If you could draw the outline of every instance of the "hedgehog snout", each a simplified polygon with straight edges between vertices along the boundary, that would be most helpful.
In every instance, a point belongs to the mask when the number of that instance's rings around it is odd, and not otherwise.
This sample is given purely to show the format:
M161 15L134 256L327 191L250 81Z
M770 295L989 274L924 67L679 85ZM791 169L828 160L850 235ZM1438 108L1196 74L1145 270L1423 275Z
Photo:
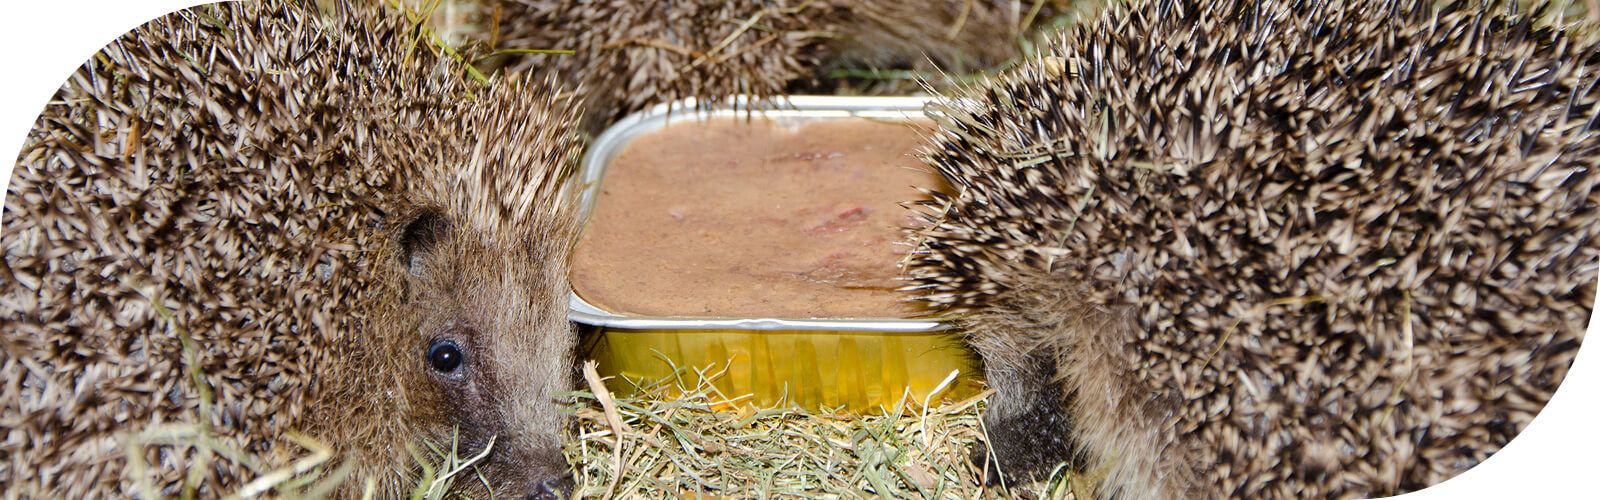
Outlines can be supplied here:
M536 485L533 489L525 498L528 500L556 500L568 498L575 485L575 483L569 473L553 479L546 480Z
M569 498L575 486L567 460L558 446L537 449L526 466L529 481L525 485L529 488L523 496L526 500L555 500Z

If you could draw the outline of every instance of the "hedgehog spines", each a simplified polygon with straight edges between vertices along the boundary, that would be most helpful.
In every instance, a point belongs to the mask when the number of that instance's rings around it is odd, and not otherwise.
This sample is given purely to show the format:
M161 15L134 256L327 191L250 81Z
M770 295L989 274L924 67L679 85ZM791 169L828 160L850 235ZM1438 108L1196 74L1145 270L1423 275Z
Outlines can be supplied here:
M441 437L442 419L489 413L450 381L422 371L426 342L446 333L466 348L505 349L508 360L538 346L555 366L570 360L554 345L573 340L566 324L502 309L497 296L520 297L555 315L552 288L564 288L564 277L548 271L572 244L563 185L571 167L573 113L544 82L462 82L459 63L418 50L405 54L410 24L380 6L336 5L329 17L310 1L270 0L197 7L156 19L112 43L69 79L30 133L6 196L0 330L6 331L0 371L12 383L0 388L0 414L13 438L0 446L0 489L56 497L108 496L147 479L160 494L177 495L195 449L131 446L117 437L163 422L205 426L219 442L272 465L287 463L300 450L282 436L291 431L312 435L357 464L357 475L375 479L384 495L411 489L402 479L417 471L403 445ZM401 271L385 227L420 205L437 206L459 226L500 242L485 259L514 260L454 272L460 286L484 296L438 294L438 276ZM501 426L526 430L523 437L501 437L485 470L501 484L534 483L562 471L546 461L559 418L551 411ZM511 366L481 376L525 377L503 399L554 407L545 390L563 384L568 374L534 373ZM259 473L240 461L215 460L201 494L225 495ZM454 418L464 449L482 445L486 423ZM149 477L128 478L122 468L129 452L147 457ZM458 260L449 241L427 248L442 270ZM203 402L187 373L202 373L214 399ZM541 335L495 332L498 325L526 325ZM177 331L190 335L199 356L186 358ZM466 311L439 320L439 310Z
M1051 57L1033 61L950 104L953 130L930 144L926 159L963 190L938 222L920 231L925 244L908 269L926 300L959 312L985 362L1024 367L1029 352L1057 356L1053 376L1070 390L1066 402L1034 401L1001 387L996 406L1066 407L1089 468L1110 467L1102 490L1132 497L1208 495L1281 496L1391 494L1432 484L1478 462L1504 444L1542 405L1569 366L1593 300L1597 201L1591 168L1598 160L1595 42L1511 13L1505 2L1445 4L1354 0L1347 2L1136 2L1056 39ZM1037 297L1081 289L1082 297L1070 306L1036 304ZM1062 325L1016 317L1067 318L1099 315L1107 321Z

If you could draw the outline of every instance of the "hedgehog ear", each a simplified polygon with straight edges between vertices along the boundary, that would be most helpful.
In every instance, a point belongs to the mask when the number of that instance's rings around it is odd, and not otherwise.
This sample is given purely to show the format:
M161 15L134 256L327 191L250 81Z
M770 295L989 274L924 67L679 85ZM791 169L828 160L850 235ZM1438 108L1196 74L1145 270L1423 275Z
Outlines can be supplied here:
M427 266L427 261L433 252L433 248L448 235L449 226L443 213L435 208L424 208L410 214L397 236L399 262L409 276L420 276Z

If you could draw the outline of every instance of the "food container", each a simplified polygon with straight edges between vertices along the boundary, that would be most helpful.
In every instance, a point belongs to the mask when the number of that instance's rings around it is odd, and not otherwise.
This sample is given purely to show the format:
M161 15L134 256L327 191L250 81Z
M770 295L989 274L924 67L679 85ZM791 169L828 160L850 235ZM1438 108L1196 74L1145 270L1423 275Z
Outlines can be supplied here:
M600 328L585 347L586 355L598 361L602 375L619 376L611 382L612 391L631 391L639 381L653 381L695 372L720 373L712 382L727 397L749 394L748 401L763 407L792 404L801 408L873 412L911 399L919 403L938 388L940 398L962 398L977 393L979 369L960 339L935 318L857 318L829 319L766 317L683 318L629 315L608 311L587 301L575 290L570 295L570 319ZM594 140L580 167L580 212L585 221L592 211L609 162L634 138L674 123L733 117L789 123L850 118L897 121L923 117L928 97L890 97L793 96L768 106L746 106L748 101L736 98L734 107L698 111L692 100L658 106L622 119ZM946 384L951 372L959 374Z

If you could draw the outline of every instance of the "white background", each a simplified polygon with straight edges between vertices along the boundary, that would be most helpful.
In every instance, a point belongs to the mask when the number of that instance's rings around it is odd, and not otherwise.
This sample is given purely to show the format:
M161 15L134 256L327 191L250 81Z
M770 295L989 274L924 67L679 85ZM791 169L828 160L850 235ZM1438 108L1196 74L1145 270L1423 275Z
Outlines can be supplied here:
M115 37L157 16L198 3L192 0L63 0L12 0L0 10L0 106L0 178L8 182L23 137L56 88L88 57ZM1600 379L1592 346L1581 349L1576 364L1548 406L1520 436L1482 465L1440 485L1400 498L1423 499L1600 498L1593 485L1600 479L1600 434L1596 419L1600 406ZM1596 331L1591 320L1590 337Z

